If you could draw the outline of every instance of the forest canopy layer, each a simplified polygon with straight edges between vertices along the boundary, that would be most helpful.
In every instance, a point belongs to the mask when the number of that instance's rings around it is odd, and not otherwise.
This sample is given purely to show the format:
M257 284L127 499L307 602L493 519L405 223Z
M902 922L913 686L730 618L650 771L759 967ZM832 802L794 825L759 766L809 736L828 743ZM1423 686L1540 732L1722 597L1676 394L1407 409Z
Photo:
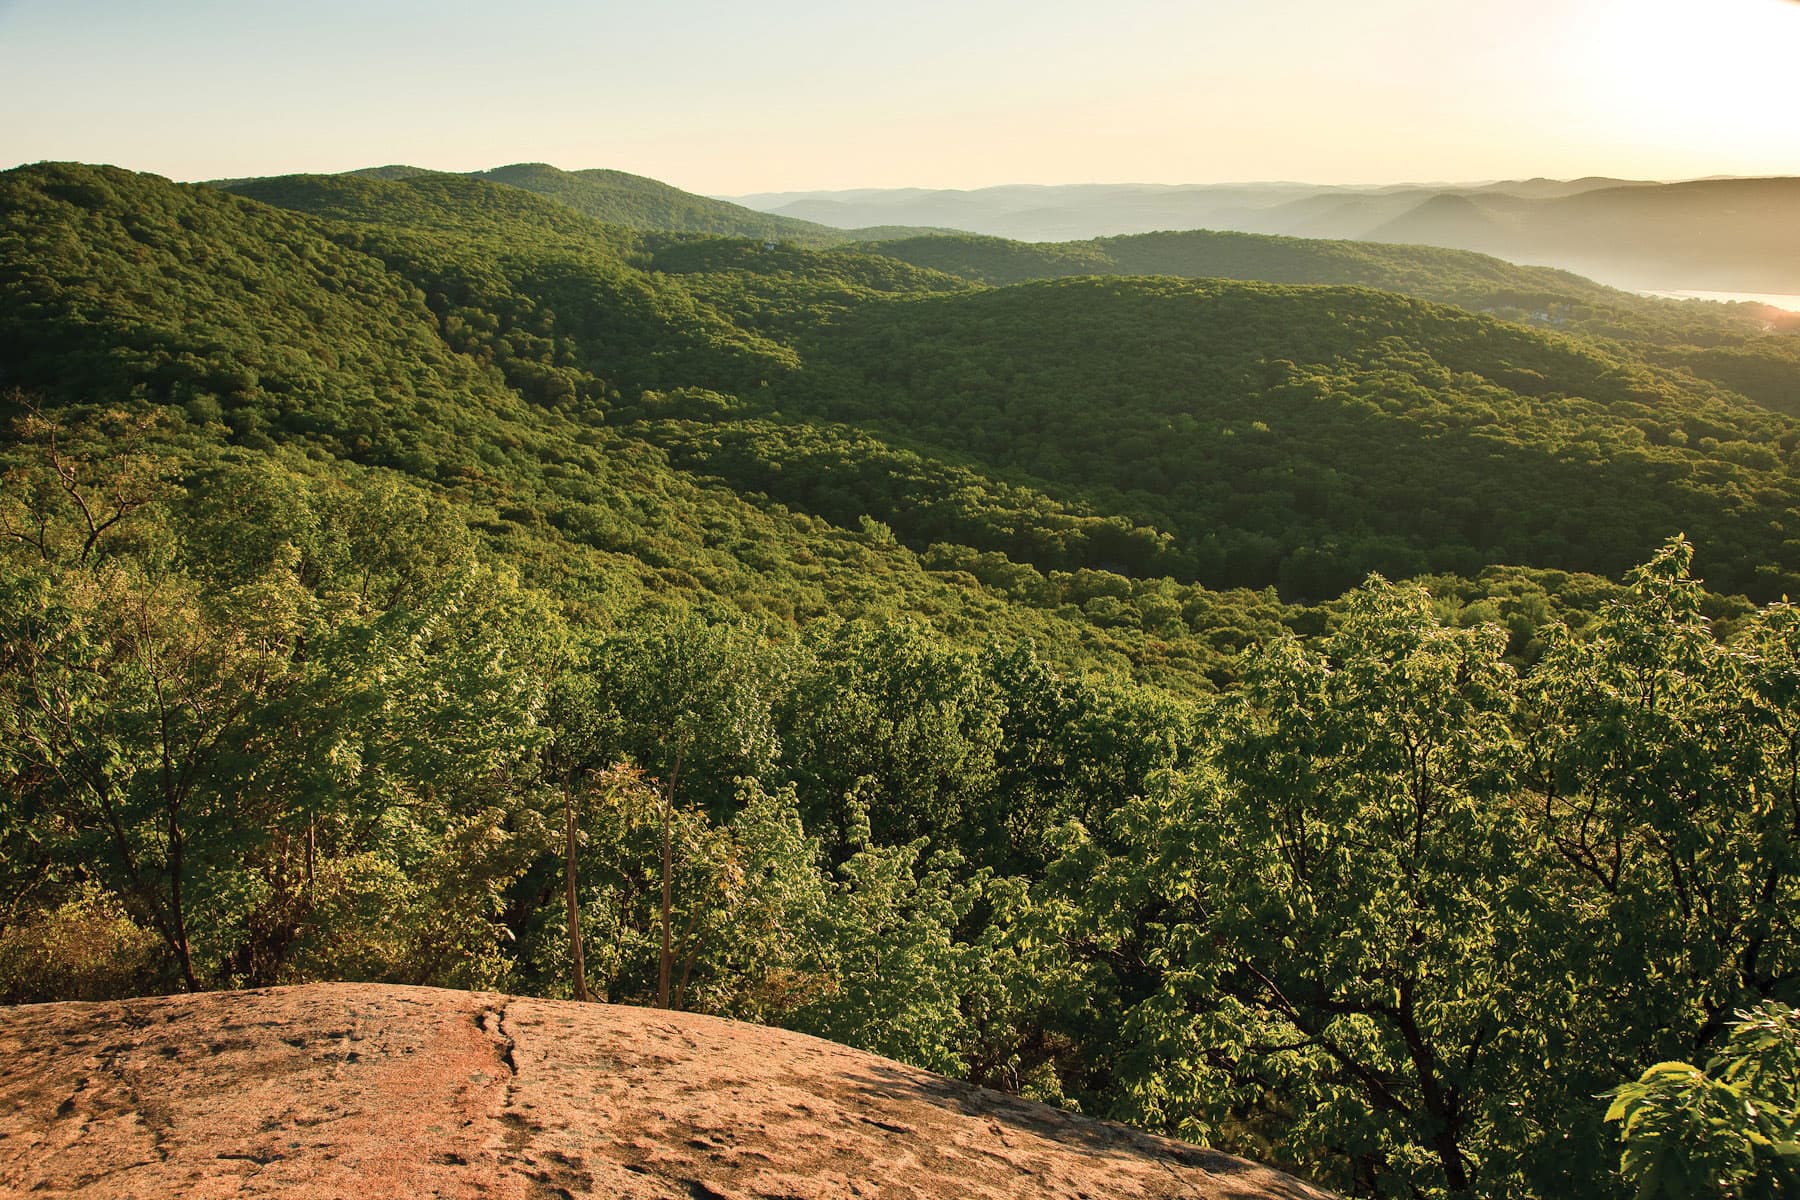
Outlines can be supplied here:
M0 174L0 413L0 996L15 1001L322 979L394 980L665 1004L786 1025L985 1083L1266 1158L1354 1196L1622 1196L1676 1163L1716 1084L1756 1098L1716 1179L1792 1180L1793 1087L1733 1065L1794 1052L1800 984L1800 625L1785 598L1800 590L1794 338L1739 310L1637 300L1570 276L1455 252L1184 233L1047 247L943 235L853 244L702 224L722 211L634 177L510 167L484 178L396 170L186 186L110 168L45 163Z

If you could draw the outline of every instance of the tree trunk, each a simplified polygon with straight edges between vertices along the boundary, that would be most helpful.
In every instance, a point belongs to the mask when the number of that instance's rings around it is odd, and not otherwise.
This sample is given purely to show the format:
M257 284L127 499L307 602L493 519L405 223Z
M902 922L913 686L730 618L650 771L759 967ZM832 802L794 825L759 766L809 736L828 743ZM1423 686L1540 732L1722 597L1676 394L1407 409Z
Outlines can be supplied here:
M168 836L172 939L182 973L184 985L189 992L199 992L201 988L194 973L185 916L182 881L184 868L183 859L183 843L179 829L177 811L172 805L170 809Z
M671 923L672 907L672 832L675 790L681 763L681 755L678 751L665 790L662 811L660 938L658 993L658 1008L670 1009L673 956Z
M566 905L575 1000L586 1002L591 999L586 982L577 893L577 826L573 796L566 780L564 788L565 826Z
M1435 1127L1430 1134L1430 1142L1440 1161L1450 1193L1455 1197L1469 1195L1471 1183L1467 1159L1460 1146L1463 1120L1458 1099L1453 1089L1448 1095L1440 1077L1436 1055L1418 1024L1415 1015L1412 982L1404 979L1400 985L1400 1003L1394 1015L1418 1076L1426 1111Z
M669 1009L672 966L671 916L672 904L672 797L666 797L662 807L661 822L661 877L659 970L658 981L658 1008Z

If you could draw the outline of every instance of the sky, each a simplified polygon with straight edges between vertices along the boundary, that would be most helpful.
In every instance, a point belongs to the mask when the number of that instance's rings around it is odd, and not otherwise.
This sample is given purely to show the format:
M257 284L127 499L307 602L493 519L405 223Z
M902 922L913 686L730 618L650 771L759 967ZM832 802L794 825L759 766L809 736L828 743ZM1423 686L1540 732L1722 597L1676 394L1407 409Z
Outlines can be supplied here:
M505 5L454 0L0 0L0 167L47 158L105 162L185 180L348 169L390 163L464 171L523 161L627 170L708 194L863 187L976 187L1006 183L1295 181L1369 183L1602 175L1663 179L1800 172L1800 3L1784 0L917 0L876 4L850 0L519 0Z

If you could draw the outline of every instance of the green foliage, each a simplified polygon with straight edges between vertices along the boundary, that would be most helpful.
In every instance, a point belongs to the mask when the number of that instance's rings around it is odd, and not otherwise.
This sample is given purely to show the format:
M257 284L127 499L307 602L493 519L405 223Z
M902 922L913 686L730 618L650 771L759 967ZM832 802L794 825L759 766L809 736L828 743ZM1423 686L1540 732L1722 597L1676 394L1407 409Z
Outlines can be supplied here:
M1518 937L1514 890L1523 838L1520 815L1495 795L1511 742L1507 719L1514 674L1502 661L1503 637L1492 627L1444 628L1432 620L1422 591L1372 585L1353 596L1346 621L1314 651L1288 640L1263 649L1223 718L1210 767L1145 795L1108 827L1123 848L1113 860L1078 842L1071 869L1098 875L1089 900L1099 949L1144 957L1155 982L1126 1015L1120 1035L1133 1048L1119 1068L1131 1116L1216 1141L1238 1121L1255 1131L1277 1112L1293 1113L1282 1151L1343 1174L1335 1183L1463 1194L1495 1134L1485 1108L1512 1068L1496 1051L1518 981L1504 949ZM1122 902L1148 922L1120 924Z
M1433 571L1472 574L1493 561L1617 574L1684 529L1718 554L1713 583L1766 600L1793 588L1796 565L1787 535L1797 431L1789 420L1590 344L1385 294L1346 289L1291 289L1245 284L1080 279L873 305L816 332L800 346L810 368L770 390L783 412L848 423L916 452L1003 473L1065 504L1129 518L1093 544L1124 575L1170 575L1217 587L1277 585L1288 598L1325 599L1375 569L1397 578ZM866 491L855 499L879 515Z
M380 465L403 493L423 490L449 516L588 621L612 609L679 594L786 621L834 613L876 616L903 608L958 636L979 629L1039 637L1064 664L1140 665L1147 674L1168 679L1221 675L1225 657L1206 639L1149 637L1127 623L1099 627L1051 596L1025 600L930 570L919 551L824 524L775 500L722 489L703 467L678 468L660 444L682 404L702 415L739 410L760 383L794 367L793 351L734 325L682 281L700 281L726 301L740 279L772 278L747 269L679 276L641 272L618 255L638 255L578 214L509 224L513 201L460 204L462 191L506 190L471 180L424 195L383 181L312 180L271 196L347 218L319 222L213 192L103 169L47 165L0 176L12 233L0 243L0 333L10 377L53 408L98 395L167 414L156 441L182 469L211 473L227 462L255 470L271 455L283 471L322 477ZM922 275L884 259L810 258L785 250L796 305L843 304ZM1230 611L1238 601L1206 595L1194 602Z
M1675 345L1646 354L1651 360L1682 369L1737 392L1766 407L1791 416L1800 416L1800 337L1792 331L1718 345Z
M957 939L957 930L979 896L979 883L958 880L954 857L934 857L921 861L925 843L922 838L907 845L861 847L836 871L825 909L826 969L820 991L789 1018L791 1027L944 1072L958 1071L969 1030L961 1002L981 971L979 950Z
M628 235L558 204L511 188L490 186L473 177L420 171L410 175L380 178L366 173L339 175L297 175L222 182L215 186L269 205L337 221L392 226L463 236L545 239L571 244L593 243L615 252L631 244Z
M606 642L589 666L595 685L618 710L614 719L620 731L615 753L666 777L689 776L687 795L700 789L705 805L716 811L727 807L733 779L764 774L780 749L772 715L774 698L783 691L788 670L783 649L769 644L748 626L707 625L691 617L672 621L648 615L639 625Z
M1215 719L1210 750L1098 824L1071 828L1045 882L1046 911L1083 966L1063 987L1111 999L1099 1007L1108 1032L1059 1064L1084 1101L1108 1095L1127 1118L1282 1160L1356 1195L1479 1196L1607 1194L1603 1132L1590 1103L1622 1062L1651 1063L1713 1039L1734 1007L1793 996L1799 947L1782 915L1800 903L1800 826L1789 737L1795 627L1786 604L1758 611L1722 642L1706 624L1685 543L1663 547L1582 637L1552 626L1547 653L1524 673L1506 662L1504 630L1442 622L1421 590L1372 582L1349 599L1343 621L1313 647L1291 639L1260 647Z
M1624 1147L1619 1171L1643 1200L1673 1200L1778 1198L1791 1195L1800 1182L1800 1023L1793 1009L1775 1002L1739 1012L1724 1047L1701 1069L1682 1062L1662 1062L1646 1070L1638 1080L1615 1089L1605 1119L1618 1123Z
M0 926L0 1002L11 1004L69 1000L101 1000L150 991L162 983L157 935L133 922L116 896L89 883L53 909L31 914L24 921Z
M808 815L836 826L847 843L854 843L853 829L866 821L879 841L906 843L929 832L961 830L964 797L992 785L989 774L1000 736L995 702L983 693L985 683L972 655L947 654L916 629L903 626L879 629L847 628L838 644L825 649L823 668L811 674L795 697L793 748L795 760L806 765L803 781L810 795L844 799L844 808Z
M533 743L537 693L528 664L542 653L536 605L509 576L467 562L461 531L434 545L428 523L386 528L414 535L401 553L352 521L327 535L315 518L320 511L404 519L378 480L351 497L317 497L295 480L238 473L214 479L256 536L218 542L234 525L200 504L153 503L143 485L169 468L134 458L98 471L63 456L70 437L49 425L38 434L46 462L14 476L28 482L46 470L60 483L57 507L29 504L34 520L8 515L20 549L0 569L6 654L0 661L0 727L6 739L8 902L100 884L161 939L176 976L188 984L271 981L317 912L332 913L338 863L366 882L386 874L399 889L363 915L384 925L379 966L354 967L337 944L326 958L347 975L459 978L450 960L488 953L499 890L518 867L507 848L531 843L515 793L495 785ZM79 536L107 506L123 515L96 539Z

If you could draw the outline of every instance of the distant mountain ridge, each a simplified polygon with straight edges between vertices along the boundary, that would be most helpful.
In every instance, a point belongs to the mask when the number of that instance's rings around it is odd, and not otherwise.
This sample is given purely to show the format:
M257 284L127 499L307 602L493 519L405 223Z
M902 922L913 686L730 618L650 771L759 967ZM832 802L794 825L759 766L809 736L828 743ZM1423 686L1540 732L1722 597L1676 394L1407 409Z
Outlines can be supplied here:
M1612 286L1647 291L1704 291L1800 294L1800 178L1722 178L1670 184L1595 176L1566 181L1541 178L1480 183L1325 186L1286 182L1207 185L1010 185L965 191L911 188L756 194L730 198L697 195L649 178L604 168L568 171L543 163L518 163L474 172L446 173L400 164L362 168L340 177L419 186L428 179L481 181L535 194L599 222L637 231L752 238L817 248L962 232L1033 242L1066 242L1145 233L1204 229L1305 238L1393 243L1478 251L1517 263L1570 270ZM283 185L270 179L215 180L213 185L264 198Z
M1590 177L1571 181L1543 179L1473 183L1406 183L1387 185L1319 185L1289 181L1175 185L1141 184L1002 185L978 189L874 188L833 191L770 192L717 197L756 210L831 225L894 224L952 226L972 232L1034 240L1030 231L1056 226L1055 235L1078 238L1201 227L1225 214L1260 214L1257 227L1240 231L1299 234L1288 226L1305 214L1341 209L1365 209L1390 220L1438 193L1552 199L1596 189L1661 186L1652 182Z
M1669 183L1593 177L1567 181L1536 179L1464 185L1321 186L1303 184L1006 186L964 191L905 189L759 194L736 197L737 203L769 213L831 225L951 225L977 233L1029 241L1061 241L1171 230L1211 229L1301 237L1397 242L1475 250L1521 263L1563 267L1616 286L1643 289L1800 293L1800 178L1728 178Z

